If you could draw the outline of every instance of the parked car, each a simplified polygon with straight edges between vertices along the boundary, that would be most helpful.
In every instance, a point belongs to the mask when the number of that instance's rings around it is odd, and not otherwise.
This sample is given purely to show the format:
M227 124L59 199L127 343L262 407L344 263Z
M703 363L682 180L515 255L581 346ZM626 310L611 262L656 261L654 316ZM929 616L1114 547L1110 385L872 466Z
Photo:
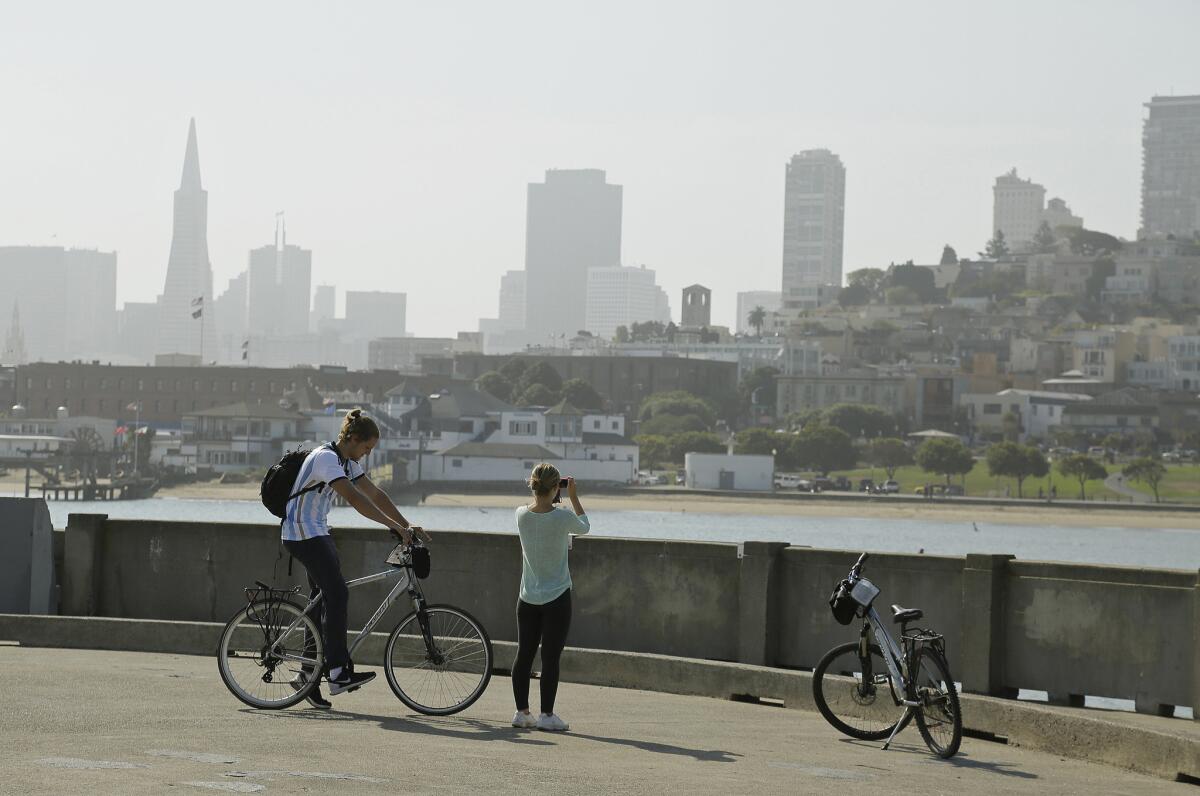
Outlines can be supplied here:
M774 484L777 488L784 489L793 489L798 488L802 479L799 476L790 474L776 474L774 480Z
M881 489L882 492L888 494L900 493L900 487L897 481L890 479L883 482Z
M796 488L801 491L814 491L814 486L813 481L808 479L800 479L798 483Z
M863 478L859 480L858 487L859 491L869 493L874 492L876 488L874 481L870 478Z
M677 470L675 477L675 485L686 485L686 470Z
M833 480L827 477L821 476L813 479L812 482L812 491L829 491L835 488Z
M840 491L849 491L852 489L852 485L849 479L844 476L839 476L832 480L835 482L833 488Z
M667 484L667 480L665 476L661 475L656 475L648 471L639 471L636 476L635 483L642 486L659 485L663 485Z

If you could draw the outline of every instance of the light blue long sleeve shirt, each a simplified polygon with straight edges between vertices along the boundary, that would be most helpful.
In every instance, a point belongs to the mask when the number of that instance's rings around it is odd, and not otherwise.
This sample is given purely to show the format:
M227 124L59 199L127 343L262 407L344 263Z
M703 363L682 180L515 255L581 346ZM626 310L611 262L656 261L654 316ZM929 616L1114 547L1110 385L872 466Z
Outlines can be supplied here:
M584 535L590 531L590 523L586 515L577 515L567 508L557 507L546 513L532 512L527 505L516 509L516 520L522 548L522 574L520 588L520 599L528 604L543 605L556 599L573 586L568 566L568 547L569 535Z

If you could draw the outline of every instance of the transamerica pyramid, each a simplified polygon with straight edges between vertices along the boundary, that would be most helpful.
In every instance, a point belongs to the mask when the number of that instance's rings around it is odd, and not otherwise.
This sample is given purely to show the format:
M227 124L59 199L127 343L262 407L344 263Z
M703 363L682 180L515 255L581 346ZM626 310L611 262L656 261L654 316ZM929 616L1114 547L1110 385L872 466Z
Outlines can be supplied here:
M207 248L207 193L201 185L195 118L190 122L180 187L174 194L174 214L173 235L164 290L158 300L159 332L155 349L158 354L182 353L198 355L211 360L216 353L213 334L212 271Z

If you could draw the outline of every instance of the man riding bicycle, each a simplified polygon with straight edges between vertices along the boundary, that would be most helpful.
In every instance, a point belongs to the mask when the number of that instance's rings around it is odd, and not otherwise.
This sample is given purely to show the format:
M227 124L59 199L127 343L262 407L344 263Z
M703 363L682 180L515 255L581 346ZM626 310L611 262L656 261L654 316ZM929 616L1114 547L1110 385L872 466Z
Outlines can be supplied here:
M330 534L328 515L336 493L362 516L380 523L399 535L406 544L412 544L414 532L428 541L429 536L423 529L408 522L385 493L370 481L358 461L374 449L380 437L378 425L359 408L346 413L337 441L319 446L307 455L293 485L281 531L283 544L287 552L306 567L312 595L319 589L323 593L322 616L330 695L355 690L375 677L374 673L355 673L346 644L348 601L348 591L336 547ZM327 709L332 707L316 687L310 693L307 700L315 707Z

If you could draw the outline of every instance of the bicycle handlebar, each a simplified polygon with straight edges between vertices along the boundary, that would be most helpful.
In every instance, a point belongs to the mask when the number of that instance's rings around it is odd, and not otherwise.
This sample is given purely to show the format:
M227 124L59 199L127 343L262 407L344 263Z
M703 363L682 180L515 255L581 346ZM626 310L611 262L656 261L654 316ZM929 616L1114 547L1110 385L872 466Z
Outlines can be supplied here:
M858 578L861 574L862 567L869 557L868 552L863 552L858 559L850 571L850 579L853 580Z

